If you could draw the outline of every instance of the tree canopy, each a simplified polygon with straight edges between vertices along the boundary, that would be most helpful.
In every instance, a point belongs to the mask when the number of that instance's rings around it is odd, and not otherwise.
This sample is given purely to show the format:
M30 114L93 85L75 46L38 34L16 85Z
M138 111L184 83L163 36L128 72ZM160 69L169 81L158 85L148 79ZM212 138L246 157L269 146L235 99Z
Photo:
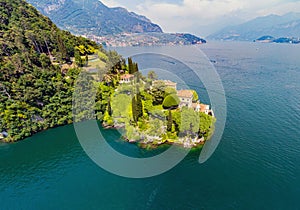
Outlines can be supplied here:
M169 95L165 98L163 102L163 106L165 109L176 108L177 108L180 102L180 100L176 94L171 94Z

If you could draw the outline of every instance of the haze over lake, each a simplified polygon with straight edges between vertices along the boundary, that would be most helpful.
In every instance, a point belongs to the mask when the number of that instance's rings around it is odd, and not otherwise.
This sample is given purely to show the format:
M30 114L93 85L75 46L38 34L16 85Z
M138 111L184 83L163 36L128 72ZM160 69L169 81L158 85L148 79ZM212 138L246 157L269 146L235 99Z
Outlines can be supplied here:
M198 163L199 151L193 151L177 166L163 175L145 179L127 179L113 175L101 169L90 160L82 150L71 125L48 130L23 141L12 144L0 144L0 203L1 209L124 209L222 209L297 209L300 192L300 83L300 49L298 45L250 43L246 42L210 42L199 47L213 63L222 80L226 94L227 106L227 122L221 142L211 158L203 164ZM119 151L138 157L145 157L158 152L144 150L120 140L120 134L114 130L105 130L104 133L110 144ZM205 102L211 103L200 83L196 89ZM179 58L182 52L177 50ZM184 79L185 73L179 76Z

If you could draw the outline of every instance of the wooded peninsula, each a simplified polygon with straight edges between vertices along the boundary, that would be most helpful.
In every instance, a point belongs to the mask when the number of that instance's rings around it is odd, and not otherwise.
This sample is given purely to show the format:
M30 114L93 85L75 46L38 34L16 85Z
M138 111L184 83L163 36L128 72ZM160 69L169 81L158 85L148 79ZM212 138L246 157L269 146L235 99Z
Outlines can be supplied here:
M209 106L201 103L195 90L177 90L177 84L167 80L159 80L155 72L151 71L145 76L139 72L138 64L129 57L127 61L115 51L108 51L94 42L82 37L77 37L66 31L60 30L46 17L42 15L33 7L22 0L1 0L0 14L1 18L0 33L0 140L7 142L12 142L21 140L43 130L54 127L73 123L72 106L72 99L75 83L79 78L79 74L84 72L90 77L97 75L102 75L91 84L97 88L95 108L95 118L102 122L103 126L109 128L124 128L124 138L131 142L136 142L144 146L155 146L165 143L175 143L190 147L202 144L212 135L215 119L212 111ZM79 113L82 121L92 119L83 113ZM99 69L107 69L104 73Z

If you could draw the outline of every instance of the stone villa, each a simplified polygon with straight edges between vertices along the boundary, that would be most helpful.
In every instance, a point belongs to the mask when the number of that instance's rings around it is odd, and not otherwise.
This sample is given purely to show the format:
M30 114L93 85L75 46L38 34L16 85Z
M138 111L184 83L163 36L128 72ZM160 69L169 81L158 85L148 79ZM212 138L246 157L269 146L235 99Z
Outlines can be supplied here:
M120 82L120 83L124 84L123 83L129 84L127 83L131 83L134 79L134 75L130 74L123 74L125 75L121 75Z
M190 90L179 90L178 92L177 90L177 95L180 100L179 108L180 107L181 109L182 107L187 106L187 107L192 108L193 102L193 92Z

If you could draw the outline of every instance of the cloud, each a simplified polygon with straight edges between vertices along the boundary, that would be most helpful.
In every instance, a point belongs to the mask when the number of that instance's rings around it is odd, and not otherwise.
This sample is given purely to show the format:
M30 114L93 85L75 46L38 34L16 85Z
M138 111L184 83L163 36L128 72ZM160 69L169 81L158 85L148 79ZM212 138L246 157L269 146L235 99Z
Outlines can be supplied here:
M165 30L170 32L183 31L187 32L188 31L196 32L198 30L203 30L203 26L216 23L219 19L224 18L231 18L245 7L245 2L238 0L183 0L180 4L164 3L160 3L148 1L137 6L137 12L145 15L155 22L159 23L163 28Z
M289 12L294 12L299 13L300 11L300 1L294 0L289 1L291 2L286 1L279 4L269 9L260 9L262 10L258 11L258 14L265 15L263 14L269 13L281 15L285 14Z
M145 15L155 23L159 24L166 32L188 32L195 33L202 36L207 35L225 26L236 24L249 20L258 16L267 15L272 13L279 14L283 14L292 11L300 11L300 1L289 0L143 0L145 1L137 0L104 0L103 3L106 3L110 6L118 6L125 5L126 8L139 14Z

